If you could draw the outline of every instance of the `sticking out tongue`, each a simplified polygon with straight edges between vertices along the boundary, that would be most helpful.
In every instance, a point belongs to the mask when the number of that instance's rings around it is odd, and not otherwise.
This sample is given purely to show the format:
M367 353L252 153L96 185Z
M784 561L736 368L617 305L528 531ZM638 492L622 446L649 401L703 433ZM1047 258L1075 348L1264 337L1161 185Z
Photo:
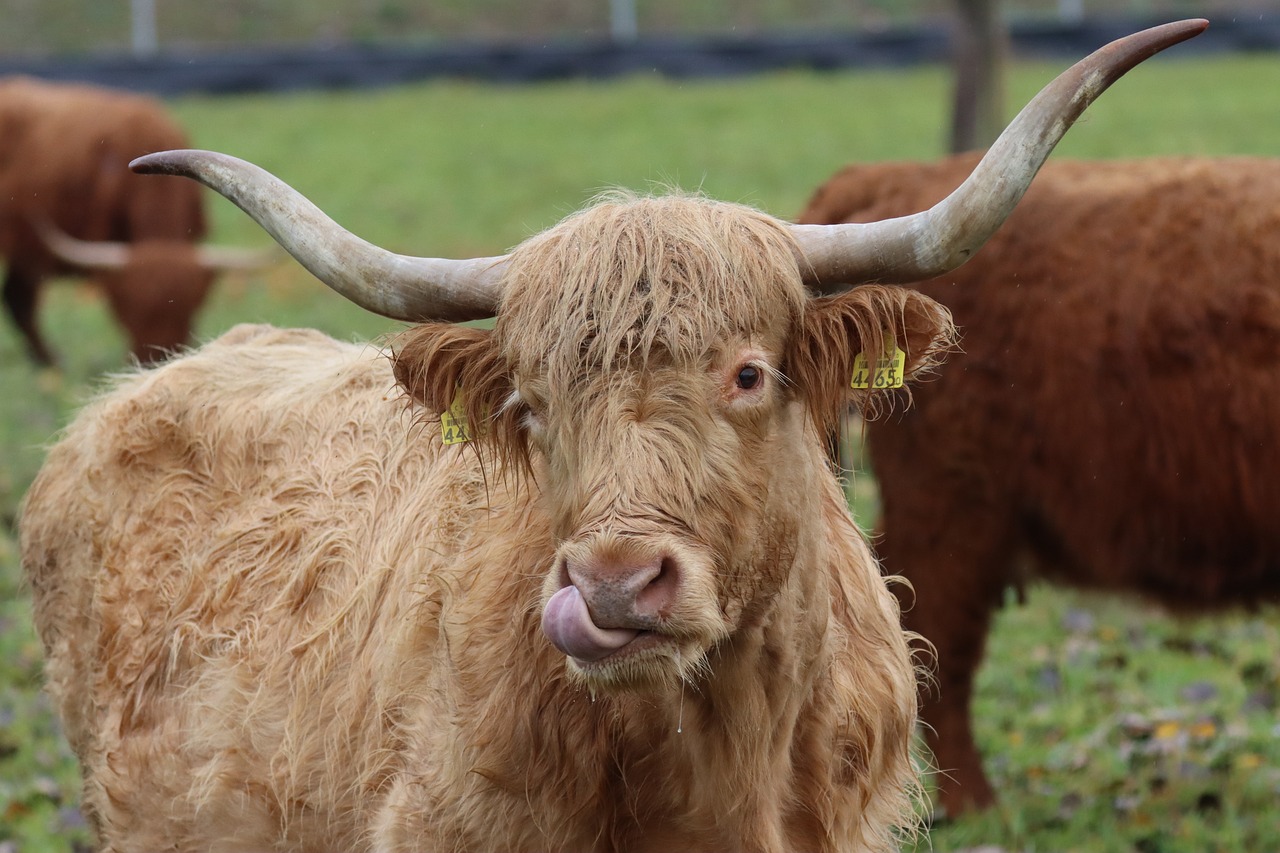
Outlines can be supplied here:
M595 661L607 656L635 638L639 632L631 629L603 629L594 624L582 595L575 586L570 585L561 589L551 597L545 607L542 619L542 629L554 646L565 654L581 661Z

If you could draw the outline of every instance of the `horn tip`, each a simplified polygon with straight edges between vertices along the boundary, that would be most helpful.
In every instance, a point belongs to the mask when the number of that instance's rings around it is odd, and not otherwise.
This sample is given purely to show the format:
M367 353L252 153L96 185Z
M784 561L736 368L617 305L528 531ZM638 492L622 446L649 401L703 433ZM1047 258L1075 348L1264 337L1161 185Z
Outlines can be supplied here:
M199 157L208 155L213 153L189 149L177 149L157 152L137 157L129 163L129 168L134 172L140 174L167 174L184 175L188 173L192 161Z
M1162 31L1169 34L1169 45L1175 44L1197 36L1206 30L1210 25L1209 20L1204 18L1191 18L1177 21L1151 29L1158 32Z
M1205 31L1210 25L1210 20L1203 18L1189 18L1175 23L1180 27L1186 33L1188 38L1199 34Z

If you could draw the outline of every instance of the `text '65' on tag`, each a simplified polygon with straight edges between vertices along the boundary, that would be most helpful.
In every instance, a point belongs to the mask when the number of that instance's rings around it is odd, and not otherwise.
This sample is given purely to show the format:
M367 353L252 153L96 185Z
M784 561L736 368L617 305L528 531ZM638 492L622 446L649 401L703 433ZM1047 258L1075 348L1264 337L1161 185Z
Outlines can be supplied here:
M869 389L890 389L902 387L904 383L905 367L905 352L895 346L891 352L878 357L874 371L870 370L865 353L858 353L855 357L850 387L856 390Z
M471 433L465 412L463 391L459 388L448 410L441 414L441 432L444 445L452 445L469 442L471 438Z

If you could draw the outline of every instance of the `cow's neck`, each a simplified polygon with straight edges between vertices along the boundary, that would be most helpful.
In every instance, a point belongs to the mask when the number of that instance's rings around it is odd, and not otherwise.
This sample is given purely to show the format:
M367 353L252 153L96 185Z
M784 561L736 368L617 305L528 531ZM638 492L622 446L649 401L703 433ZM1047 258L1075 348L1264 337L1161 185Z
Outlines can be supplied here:
M786 841L769 835L788 823L781 810L808 786L804 776L824 769L792 767L795 742L831 736L816 731L830 720L831 695L822 685L829 664L828 633L832 531L823 520L831 517L831 490L813 485L831 479L820 453L800 458L780 476L801 481L775 484L769 494L787 497L768 509L771 529L784 531L779 539L761 548L758 559L775 561L775 565L744 567L749 571L781 571L786 579L780 592L746 615L734 636L708 654L708 675L676 693L653 700L656 708L641 701L623 704L629 713L623 747L623 775L633 772L642 778L654 760L669 764L671 778L689 789L664 791L672 802L656 807L713 817L721 831L736 836L739 848L770 849Z

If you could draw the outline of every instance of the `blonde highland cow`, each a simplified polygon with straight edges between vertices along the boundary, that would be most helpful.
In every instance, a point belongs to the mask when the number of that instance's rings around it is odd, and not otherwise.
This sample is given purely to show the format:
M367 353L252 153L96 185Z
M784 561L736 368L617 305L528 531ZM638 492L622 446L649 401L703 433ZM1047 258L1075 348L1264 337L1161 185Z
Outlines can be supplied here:
M1187 21L1113 43L1054 82L1029 106L954 197L922 215L868 225L797 228L747 208L683 196L606 199L501 257L458 262L393 255L350 236L289 188L247 163L202 151L147 156L135 168L192 175L235 200L322 280L375 312L420 321L387 352L335 342L313 332L241 326L189 356L125 378L79 416L52 452L24 507L23 549L53 694L85 773L84 807L104 851L304 851L889 851L913 827L915 674L895 600L850 516L820 439L851 398L873 393L848 389L855 357L902 349L907 376L930 367L953 340L947 311L905 288L859 282L909 280L959 264L999 226L1069 123L1113 80L1140 60L1204 27ZM445 446L438 429L458 394L471 441ZM443 323L496 313L492 331Z

